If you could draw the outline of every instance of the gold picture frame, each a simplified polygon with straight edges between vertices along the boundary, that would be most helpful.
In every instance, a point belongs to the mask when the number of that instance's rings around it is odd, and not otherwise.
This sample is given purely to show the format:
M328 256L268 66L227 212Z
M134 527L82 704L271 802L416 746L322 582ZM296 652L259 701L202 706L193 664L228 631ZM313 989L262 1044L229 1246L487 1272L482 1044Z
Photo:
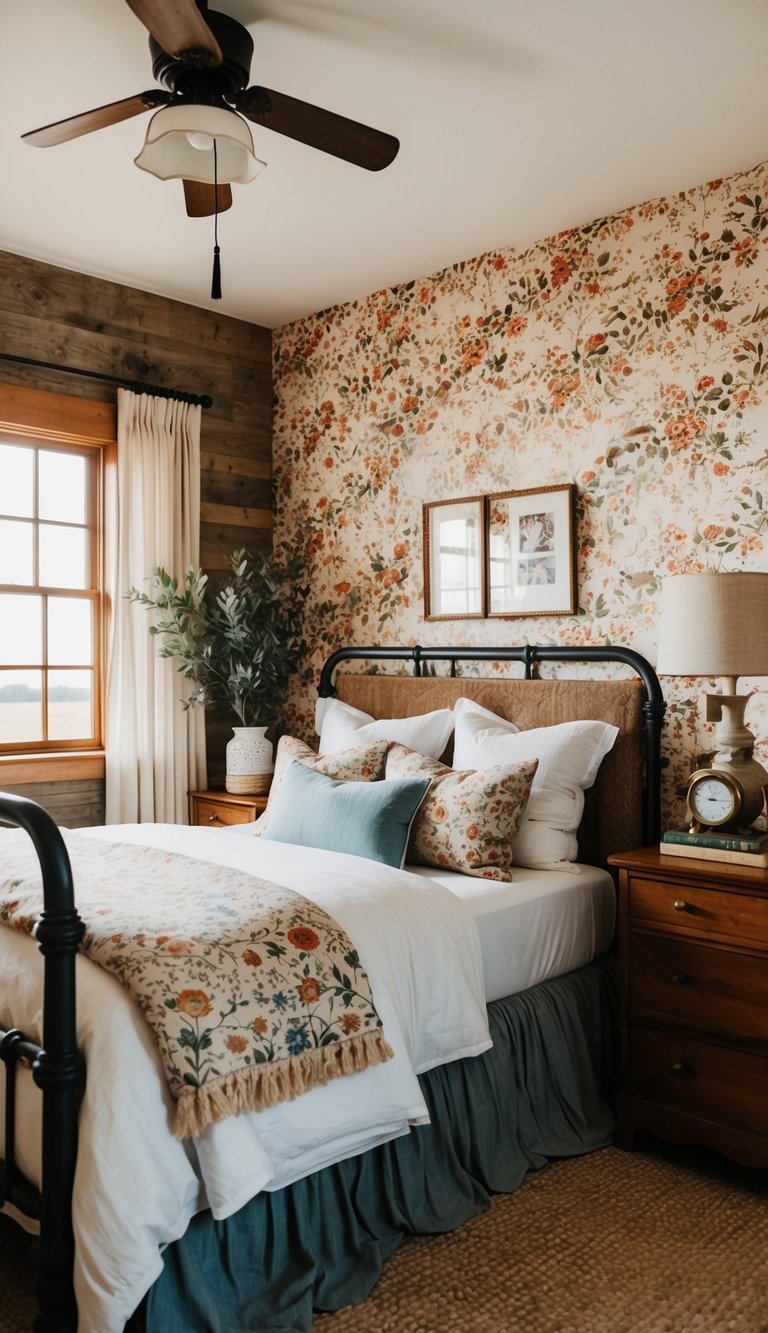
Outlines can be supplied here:
M568 483L550 487L500 492L485 497L486 590L485 599L488 618L568 615L575 614L577 607L574 526L575 485Z
M485 508L483 496L472 496L442 501L428 502L423 505L423 562L425 619L429 621L484 618L485 613L486 578L485 573Z

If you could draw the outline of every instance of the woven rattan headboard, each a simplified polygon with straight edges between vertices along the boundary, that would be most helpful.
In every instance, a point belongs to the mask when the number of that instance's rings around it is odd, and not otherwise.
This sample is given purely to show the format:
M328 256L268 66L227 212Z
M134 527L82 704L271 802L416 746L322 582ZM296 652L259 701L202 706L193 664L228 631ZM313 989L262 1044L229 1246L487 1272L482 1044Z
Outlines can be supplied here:
M333 694L377 718L413 715L452 705L463 694L524 729L552 725L561 721L598 718L619 727L617 742L602 763L595 785L586 795L585 813L579 831L579 858L586 863L604 864L608 854L659 840L659 736L665 706L656 674L643 657L624 649L537 649L529 646L523 649L343 649L327 661L320 680L321 698ZM530 679L535 664L539 661L625 661L641 676L616 680ZM455 664L478 655L487 660L516 660L524 662L527 679L420 675L422 664L434 656ZM416 677L338 673L335 691L331 683L334 667L347 658L396 657L412 660L420 673Z

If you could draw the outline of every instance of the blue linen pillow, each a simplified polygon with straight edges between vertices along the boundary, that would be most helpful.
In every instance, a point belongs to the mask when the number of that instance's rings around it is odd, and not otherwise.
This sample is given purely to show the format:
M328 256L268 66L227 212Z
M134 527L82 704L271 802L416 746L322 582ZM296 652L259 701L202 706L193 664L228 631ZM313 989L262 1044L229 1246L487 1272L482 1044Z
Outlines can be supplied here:
M430 784L429 779L404 779L368 783L346 782L328 777L293 760L288 767L276 797L267 831L262 836L266 839L352 854L400 868L403 864L412 822Z

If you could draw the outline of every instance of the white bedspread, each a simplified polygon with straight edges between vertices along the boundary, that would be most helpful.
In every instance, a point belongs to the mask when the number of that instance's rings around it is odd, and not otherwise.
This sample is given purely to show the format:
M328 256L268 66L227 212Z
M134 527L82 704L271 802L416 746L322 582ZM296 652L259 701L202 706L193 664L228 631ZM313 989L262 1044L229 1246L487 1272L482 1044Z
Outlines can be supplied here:
M326 909L352 937L371 981L375 1002L396 1058L385 1064L316 1089L292 1102L210 1126L200 1139L182 1145L170 1132L170 1100L156 1048L143 1016L115 978L81 957L77 963L79 1038L85 1053L88 1076L82 1112L74 1210L77 1251L75 1278L81 1333L118 1333L161 1269L160 1247L182 1235L195 1211L209 1205L217 1218L227 1217L261 1189L277 1189L324 1166L407 1132L410 1124L428 1119L416 1074L454 1059L483 1052L489 1045L478 937L471 916L453 894L430 880L354 857L239 836L237 831L158 825L121 826L83 831L85 836L146 844L231 866L296 889ZM42 961L33 940L15 931L0 928L0 1024L22 1028L34 1040L40 1035ZM40 1096L27 1074L20 1079L18 1160L27 1176L39 1183ZM117 882L108 891L129 894L131 886Z
M478 931L483 967L486 999L489 1003L582 967L607 950L613 937L616 911L616 891L611 875L605 870L581 864L579 873L525 868L514 866L510 882L497 882L424 867L408 867L416 874L431 878L461 899L472 915Z

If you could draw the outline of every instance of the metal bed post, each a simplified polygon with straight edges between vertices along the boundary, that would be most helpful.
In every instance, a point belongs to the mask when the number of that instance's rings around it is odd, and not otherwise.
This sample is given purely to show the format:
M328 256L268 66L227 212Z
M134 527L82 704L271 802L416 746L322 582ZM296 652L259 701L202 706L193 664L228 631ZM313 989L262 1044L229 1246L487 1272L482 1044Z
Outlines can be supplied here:
M643 740L645 779L643 798L643 839L646 844L658 842L661 832L660 791L661 769L661 730L666 707L659 680L653 667L643 656L633 650L620 647L542 647L531 645L516 647L415 647L350 647L337 650L324 662L317 692L322 699L334 696L333 672L343 660L411 660L414 664L414 675L421 676L423 664L428 661L449 661L452 677L456 676L456 661L516 661L523 664L525 679L531 679L536 665L541 662L617 662L631 667L641 679L646 693L642 708L644 725Z
M77 1311L72 1282L74 1243L72 1220L72 1194L77 1153L78 1115L84 1084L84 1062L76 1040L75 960L85 927L75 908L70 860L60 831L48 813L27 798L0 792L0 820L27 831L34 845L42 871L44 904L36 934L44 961L44 993L42 1047L26 1039L21 1032L0 1030L0 1054L6 1063L6 1159L0 1182L0 1197L31 1217L39 1217L41 1235L33 1248L39 1311L34 1323L35 1333L74 1333L77 1327ZM16 1168L13 1137L16 1109L7 1110L15 1088L15 1067L19 1059L31 1064L34 1081L43 1093L42 1146L42 1188L38 1193Z

